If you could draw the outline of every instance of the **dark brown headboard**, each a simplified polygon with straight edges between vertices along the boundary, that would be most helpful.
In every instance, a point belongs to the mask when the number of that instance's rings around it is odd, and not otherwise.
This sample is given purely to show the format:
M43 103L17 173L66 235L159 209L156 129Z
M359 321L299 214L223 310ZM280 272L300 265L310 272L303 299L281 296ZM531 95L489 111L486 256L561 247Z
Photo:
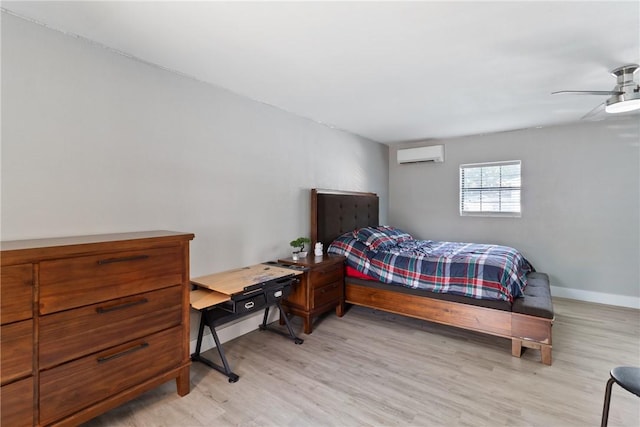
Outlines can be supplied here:
M311 233L312 247L317 242L322 242L325 252L329 245L335 238L348 231L363 227L378 225L379 199L375 193L355 192L315 189L311 189Z

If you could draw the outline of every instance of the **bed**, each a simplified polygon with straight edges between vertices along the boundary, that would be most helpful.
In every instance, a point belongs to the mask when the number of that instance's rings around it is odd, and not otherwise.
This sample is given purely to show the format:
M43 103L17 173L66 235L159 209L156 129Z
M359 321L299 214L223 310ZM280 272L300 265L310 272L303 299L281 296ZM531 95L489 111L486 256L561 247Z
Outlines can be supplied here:
M542 364L552 364L552 328L554 317L548 275L529 269L519 291L515 290L514 295L488 299L465 296L464 292L452 293L433 292L415 287L374 280L353 274L351 267L345 275L345 303L372 308L509 339L512 343L512 356L520 357L524 348L540 350ZM375 193L311 189L311 235L312 245L320 241L326 250L337 239L356 230L380 226L378 219L379 199Z

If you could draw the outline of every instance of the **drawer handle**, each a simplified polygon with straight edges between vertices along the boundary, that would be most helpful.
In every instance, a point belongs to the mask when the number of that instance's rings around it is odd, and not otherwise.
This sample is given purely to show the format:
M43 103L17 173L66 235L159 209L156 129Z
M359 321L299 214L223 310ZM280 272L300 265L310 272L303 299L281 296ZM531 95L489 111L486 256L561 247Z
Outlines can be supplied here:
M120 262L125 262L146 259L150 257L147 255L135 255L133 256L122 257L116 258L111 258L99 260L96 262L100 265L115 263Z
M251 301L244 304L245 309L250 309L254 307L255 303Z
M98 363L103 363L126 355L143 349L149 346L149 344L145 342L128 349L118 353L108 356L103 357L99 357L97 360Z
M100 307L96 308L96 312L100 314L102 314L138 305L144 304L148 302L147 298L142 298L142 299L134 301L127 302L122 304L106 307Z

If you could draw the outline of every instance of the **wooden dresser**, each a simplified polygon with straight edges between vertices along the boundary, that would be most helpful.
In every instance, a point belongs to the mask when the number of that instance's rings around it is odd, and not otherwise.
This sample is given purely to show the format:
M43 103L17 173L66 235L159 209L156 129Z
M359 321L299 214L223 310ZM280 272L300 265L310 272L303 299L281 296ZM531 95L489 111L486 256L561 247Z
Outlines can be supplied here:
M175 378L180 396L189 394L189 243L194 234L163 231L144 232L1 242L1 407L0 424L4 426L77 425L125 402L152 388Z
M303 318L304 333L308 334L312 333L312 326L313 318L335 307L337 316L341 317L344 313L344 269L345 257L338 255L325 255L319 257L309 256L295 261L291 258L281 259L277 261L287 265L296 265L308 268L307 272L302 276L300 285L296 286L290 295L282 304L285 311L289 313Z

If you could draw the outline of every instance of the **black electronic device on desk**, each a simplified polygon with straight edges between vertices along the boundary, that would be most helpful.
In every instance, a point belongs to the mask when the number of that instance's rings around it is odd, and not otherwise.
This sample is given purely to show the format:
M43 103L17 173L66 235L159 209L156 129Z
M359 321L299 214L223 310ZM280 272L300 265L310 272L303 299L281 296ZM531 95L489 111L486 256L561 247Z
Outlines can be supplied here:
M201 317L195 353L191 355L191 360L202 362L224 374L229 378L229 382L236 382L240 377L232 372L216 332L216 327L232 321L260 310L264 310L263 322L258 326L262 330L269 330L280 333L293 340L295 344L302 344L303 340L296 336L280 304L281 300L290 294L292 286L299 281L298 276L304 272L304 268L287 266L273 262L269 262L192 279L191 282L195 289L191 291L191 306L201 312ZM200 355L205 326L209 326L222 363L222 366ZM266 328L269 309L273 305L277 306L285 322L288 333L284 333L278 330Z

